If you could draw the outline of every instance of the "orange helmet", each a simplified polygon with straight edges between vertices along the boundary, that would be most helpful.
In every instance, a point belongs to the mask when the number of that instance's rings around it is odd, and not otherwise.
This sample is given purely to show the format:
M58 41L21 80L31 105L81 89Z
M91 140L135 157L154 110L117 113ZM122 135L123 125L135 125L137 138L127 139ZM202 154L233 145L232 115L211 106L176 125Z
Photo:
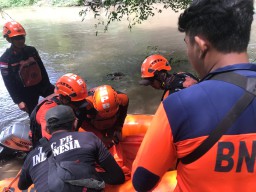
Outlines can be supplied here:
M154 77L154 75L155 71L159 71L164 70L170 71L171 69L171 67L167 59L161 55L156 54L154 55L148 56L143 62L141 66L141 77L144 78Z
M118 100L117 93L110 85L103 85L96 88L93 97L93 102L94 108L98 111L98 115L103 118L109 118L114 116L117 112L119 108L119 104Z
M23 35L25 36L26 34L25 30L20 23L19 23L15 21L11 21L6 23L5 24L3 28L3 36L4 38L8 37L11 38L16 36Z
M87 97L88 93L87 92L87 88L86 84L83 79L79 76L75 74L71 73L68 73L59 78L56 83L55 93L58 94L65 96L69 96L72 102L73 101L79 101L83 100Z

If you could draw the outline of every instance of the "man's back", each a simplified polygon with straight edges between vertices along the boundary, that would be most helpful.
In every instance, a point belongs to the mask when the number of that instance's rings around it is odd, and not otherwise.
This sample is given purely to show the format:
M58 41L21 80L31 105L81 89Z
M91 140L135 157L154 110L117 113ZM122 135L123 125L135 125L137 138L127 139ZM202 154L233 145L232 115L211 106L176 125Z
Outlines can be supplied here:
M18 185L20 189L27 189L33 182L38 192L45 192L49 191L48 188L48 164L45 153L44 152L42 147L38 146L29 153L23 165L22 169L22 173L19 180L19 184Z
M174 168L177 160L189 154L201 144L216 127L237 101L244 93L243 89L235 85L217 80L206 80L192 87L170 95L160 106L157 112L145 137L136 158L133 166L138 168L132 183L137 187L137 183L142 183L145 176L154 179L162 176L168 168ZM186 165L181 162L178 163L177 170L177 184L176 191L205 191L209 192L222 191L228 192L237 191L256 191L255 181L256 177L254 168L256 155L256 144L255 140L256 136L256 100L254 100L236 121L220 139L209 151L196 161ZM220 70L223 71L230 69L240 68L240 70L234 72L256 78L256 65L243 65L230 66ZM150 185L145 183L142 189L146 189ZM159 128L159 122L161 122L161 126ZM159 165L159 159L162 159ZM147 173L145 169L151 173Z
M83 133L75 132L65 132L61 133L53 134L51 139L50 140L51 146L56 159L56 160L60 161L62 160L69 161L73 161L78 160L81 162L87 163L91 165L94 165L95 161L101 162L105 160L110 154L109 152L107 153L100 148L98 147L103 147L102 143L100 143L100 140L93 134L89 132L81 132Z
M181 189L191 191L255 191L256 187L254 184L256 177L255 172L256 144L255 140L256 136L256 101L252 101L254 102L248 107L214 146L204 155L196 161L186 165L179 163L177 168L178 174L178 185ZM232 84L216 80L206 80L192 88L171 96L164 101L163 105L166 110L173 137L174 143L177 149L177 155L179 159L192 152L198 146L200 142L207 138L211 131L215 129L221 120L222 120L244 92L244 90ZM256 67L252 65L248 68L254 69L254 71L241 70L236 72L251 77L256 77ZM172 100L180 100L180 103L173 103ZM246 69L245 65L240 65L241 69ZM185 98L190 97L190 100Z
M147 191L152 189L157 183L166 170L176 165L176 160L187 156L193 151L199 149L203 152L207 151L198 160L185 165L184 158L177 164L177 186L176 191L240 191L256 191L254 167L255 163L256 113L255 115L256 102L254 96L244 90L249 87L244 88L218 80L205 80L206 76L220 71L223 75L229 71L250 77L256 77L255 64L248 65L249 59L247 52L254 12L253 0L194 0L185 11L179 15L178 30L185 33L184 41L186 44L188 59L200 78L204 78L202 82L189 88L173 94L161 103L144 138L134 163L133 185L137 191ZM201 143L209 142L208 135L214 144L205 150L201 150ZM157 164L153 157L162 160L161 164ZM235 78L235 84L243 81ZM255 83L247 90L255 89ZM157 144L157 150L151 150ZM247 96L254 100L245 99ZM144 162L147 158L150 162ZM224 79L229 82L230 79ZM212 137L216 137L215 141Z

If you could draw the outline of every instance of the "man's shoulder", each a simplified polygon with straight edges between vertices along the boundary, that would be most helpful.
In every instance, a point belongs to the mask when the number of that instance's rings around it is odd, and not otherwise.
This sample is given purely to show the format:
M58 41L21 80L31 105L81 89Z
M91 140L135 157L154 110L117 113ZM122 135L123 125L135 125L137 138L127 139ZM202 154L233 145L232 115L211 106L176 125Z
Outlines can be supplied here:
M82 132L76 132L78 131L74 132L69 132L69 134L79 137L82 136L80 137L85 137L94 138L95 134L91 132L86 131Z
M26 45L25 48L28 49L32 49L36 50L37 49L33 46Z
M186 99L187 97L189 101L190 100L189 98L197 97L196 96L197 94L201 92L202 92L202 83L203 82L199 83L193 85L189 87L176 92L169 95L165 100L174 100L185 97Z
M32 53L32 54L37 52L37 49L35 47L26 45L24 49L26 51L24 52Z
M183 111L186 110L190 110L188 111L197 110L200 106L201 108L201 103L208 102L210 98L214 96L213 92L218 88L218 84L213 84L215 83L208 81L210 82L201 82L197 84L191 86L174 93L170 94L163 102L164 109L169 113L173 113L173 115L180 115L185 112Z
M84 131L86 132L69 132L70 136L71 134L73 138L76 139L77 139L82 142L87 144L90 143L91 143L91 144L99 141L99 138L92 132Z
M54 140L54 138L65 137L67 136L65 135L71 135L77 137L81 137L79 136L86 137L94 137L94 136L96 137L94 133L86 131L82 132L74 131L70 131L72 132L61 132L53 134L56 136L52 137L52 139L50 141Z
M25 160L23 164L23 167L28 165L33 157L34 156L38 153L38 148L41 146L38 146L36 147L30 151L27 155Z

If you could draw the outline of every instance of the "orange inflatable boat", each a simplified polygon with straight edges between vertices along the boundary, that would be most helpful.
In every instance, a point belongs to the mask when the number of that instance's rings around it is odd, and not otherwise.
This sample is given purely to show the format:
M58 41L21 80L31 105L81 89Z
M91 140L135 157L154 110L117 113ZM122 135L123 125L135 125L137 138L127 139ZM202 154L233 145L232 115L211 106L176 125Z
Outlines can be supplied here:
M151 122L153 115L129 114L128 114L125 121L122 132L122 141L118 144L122 151L121 155L123 160L122 164L129 169L131 169L133 161L135 157L140 145L145 133ZM172 192L176 185L176 171L169 171L164 175L162 179L158 185L152 192ZM0 192L4 191L8 191L17 192L22 191L17 188L18 181L18 177L14 178L8 178L4 180L0 181ZM131 180L127 180L124 184L115 186L113 185L106 185L105 192L135 192L135 189L133 188ZM27 191L30 192L34 192L35 190L32 185Z

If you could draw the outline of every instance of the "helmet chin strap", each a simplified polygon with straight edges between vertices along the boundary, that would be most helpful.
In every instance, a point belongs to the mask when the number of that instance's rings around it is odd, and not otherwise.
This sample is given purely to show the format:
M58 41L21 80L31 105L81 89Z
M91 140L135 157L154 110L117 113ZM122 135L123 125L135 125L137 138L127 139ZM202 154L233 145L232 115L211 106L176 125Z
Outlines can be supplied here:
M70 105L71 101L71 98L69 96L65 96L60 94L60 97L59 98L62 104L66 105Z
M10 43L12 43L11 38L10 39L7 35L6 38L6 40Z
M167 71L163 70L161 71L156 71L154 74L154 78L158 81L160 82L161 89L165 89L166 87L166 83L165 82L168 75Z

